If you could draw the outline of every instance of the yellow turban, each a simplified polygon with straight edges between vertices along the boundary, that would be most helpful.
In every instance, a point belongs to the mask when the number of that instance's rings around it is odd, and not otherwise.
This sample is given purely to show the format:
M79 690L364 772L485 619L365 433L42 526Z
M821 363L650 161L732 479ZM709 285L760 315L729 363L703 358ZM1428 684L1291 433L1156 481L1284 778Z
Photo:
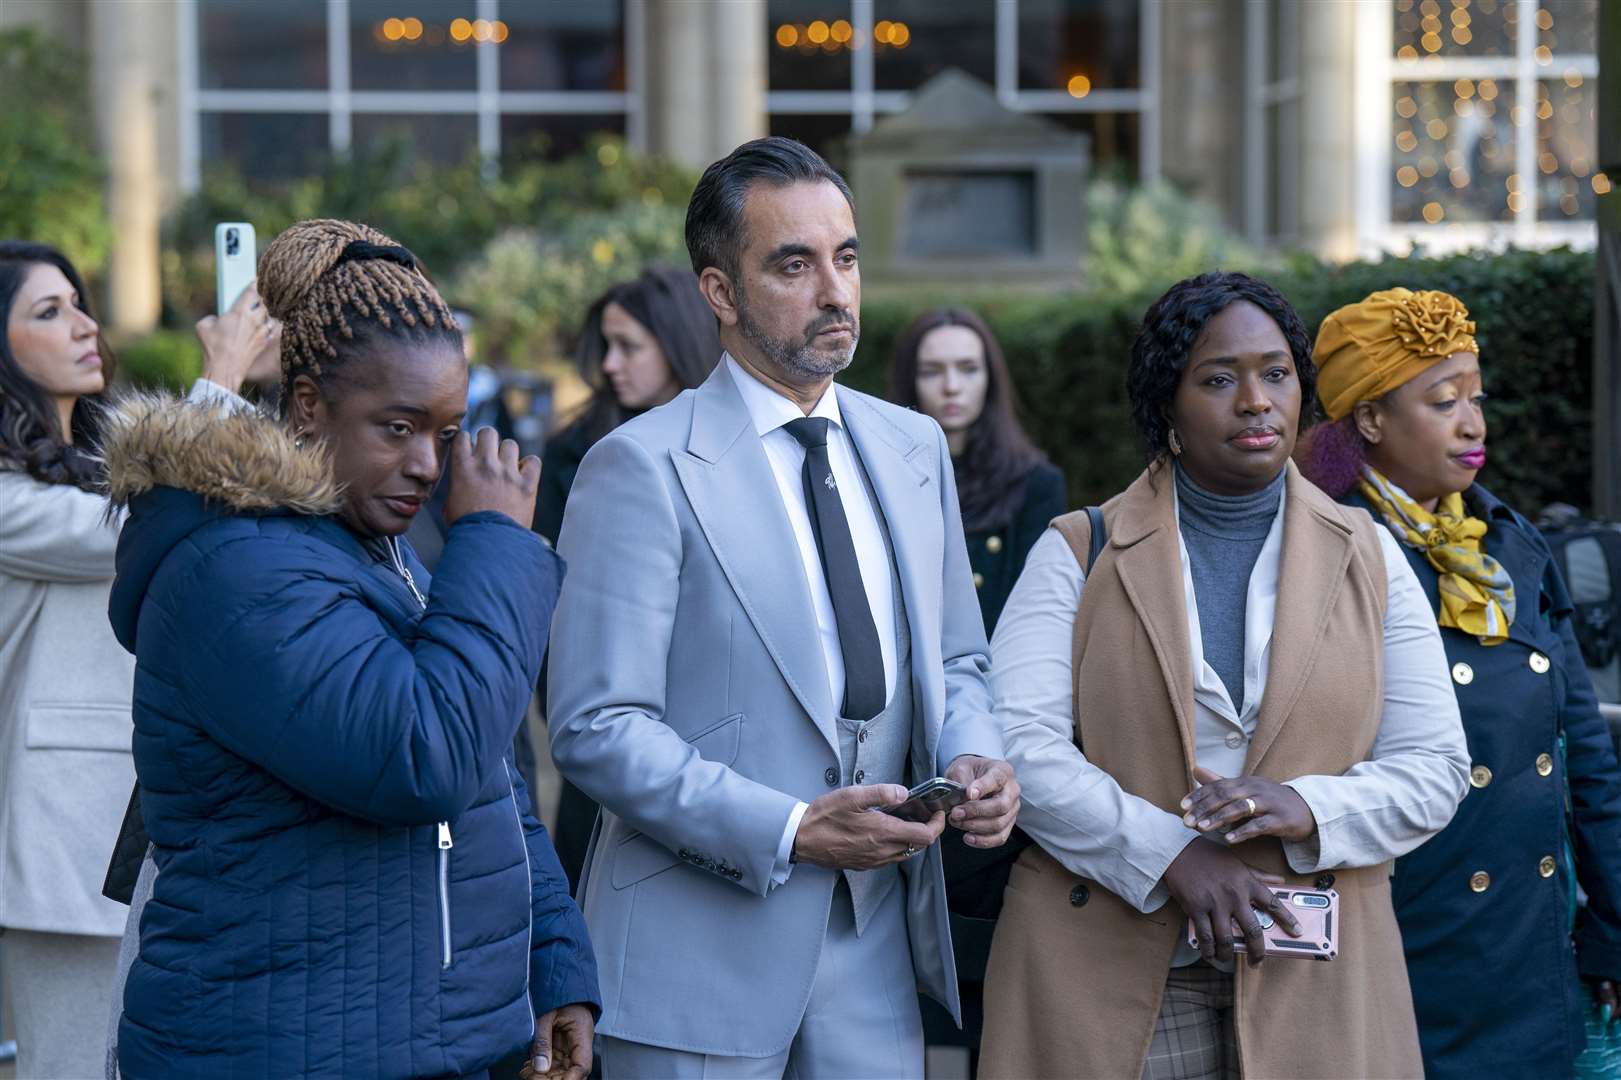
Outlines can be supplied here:
M1340 308L1325 318L1315 343L1314 359L1319 371L1317 391L1328 418L1335 422L1348 415L1358 402L1378 398L1409 381L1427 367L1458 352L1480 352L1474 337L1475 325L1461 301L1442 291L1416 292L1400 287L1373 293L1360 302Z

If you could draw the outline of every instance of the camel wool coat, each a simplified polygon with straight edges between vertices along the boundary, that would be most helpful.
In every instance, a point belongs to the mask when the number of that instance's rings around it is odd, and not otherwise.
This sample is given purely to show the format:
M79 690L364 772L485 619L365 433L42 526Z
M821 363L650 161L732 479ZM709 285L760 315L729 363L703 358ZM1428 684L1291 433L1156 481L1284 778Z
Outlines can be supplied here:
M1138 1077L1143 1067L1177 940L1186 935L1186 916L1174 900L1146 916L1099 883L1071 874L1038 845L1030 846L1012 869L987 971L982 1077ZM1154 465L1102 509L1110 538L1088 577L1074 626L1075 738L1088 758L1130 792L1173 814L1193 785L1195 703L1171 470ZM1289 466L1284 502L1284 535L1269 674L1244 772L1283 782L1305 775L1338 775L1368 757L1381 721L1385 568L1375 525L1368 516L1338 505ZM1391 899L1389 863L1310 876L1293 872L1277 839L1264 836L1233 849L1247 862L1296 886L1332 886L1341 894L1340 956L1329 962L1269 958L1259 969L1235 965L1235 1028L1244 1077L1419 1077L1422 1069L1409 985ZM1088 551L1089 519L1081 511L1056 521L1083 566Z

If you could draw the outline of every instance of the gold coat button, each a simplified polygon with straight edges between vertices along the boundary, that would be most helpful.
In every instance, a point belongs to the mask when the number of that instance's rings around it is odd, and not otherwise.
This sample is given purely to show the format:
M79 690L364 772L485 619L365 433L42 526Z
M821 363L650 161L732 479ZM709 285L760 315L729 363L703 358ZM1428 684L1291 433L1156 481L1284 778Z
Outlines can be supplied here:
M1536 769L1539 775L1545 777L1549 776L1553 770L1553 758L1547 753L1542 753L1537 758L1535 764Z
M1482 765L1475 765L1470 771L1470 784L1476 788L1484 788L1491 782L1493 775L1489 767Z
M1471 890L1477 893L1482 893L1488 889L1490 884L1490 876L1484 871L1477 871L1470 877L1469 882Z
M1545 856L1539 861L1538 868L1539 875L1545 878L1552 877L1556 869L1556 860L1551 856Z
M973 582L976 589L981 588L984 583L984 578L982 574L978 573L973 573Z
M1468 685L1473 681L1474 675L1473 669L1468 663L1458 662L1452 667L1452 676L1455 682L1460 685Z
M1551 665L1548 657L1540 652L1534 651L1530 654L1529 661L1529 665L1533 671L1539 674L1544 674L1548 672Z
M986 550L989 554L998 554L1003 548L1003 541L999 536L993 535L987 538L985 546Z

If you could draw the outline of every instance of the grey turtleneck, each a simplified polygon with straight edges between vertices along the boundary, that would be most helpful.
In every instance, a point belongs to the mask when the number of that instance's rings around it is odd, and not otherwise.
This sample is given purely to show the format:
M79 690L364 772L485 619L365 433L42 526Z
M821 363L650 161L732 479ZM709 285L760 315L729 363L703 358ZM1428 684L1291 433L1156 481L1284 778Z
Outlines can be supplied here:
M1198 609L1204 658L1224 683L1236 711L1243 712L1247 592L1251 573L1281 505L1285 478L1283 471L1267 486L1248 495L1226 496L1211 493L1196 485L1179 465L1175 468L1181 535L1186 546Z

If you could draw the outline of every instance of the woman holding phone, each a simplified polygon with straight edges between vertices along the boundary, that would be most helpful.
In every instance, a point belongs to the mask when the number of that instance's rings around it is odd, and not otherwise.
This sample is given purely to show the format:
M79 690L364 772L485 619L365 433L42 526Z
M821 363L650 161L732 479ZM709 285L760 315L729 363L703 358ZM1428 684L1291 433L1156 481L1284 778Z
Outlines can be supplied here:
M1471 754L1470 789L1451 825L1395 864L1394 899L1413 991L1427 1077L1567 1075L1586 1042L1585 1019L1615 1020L1621 971L1621 772L1572 630L1572 601L1547 544L1533 524L1476 481L1487 455L1486 395L1475 324L1461 300L1441 291L1382 290L1330 314L1318 333L1319 395L1330 423L1316 430L1301 456L1307 476L1340 501L1366 511L1393 537L1420 583L1440 631ZM1588 899L1574 924L1577 884Z
M136 656L135 763L158 871L126 988L117 1057L125 1077L211 1077L225 1074L414 1077L474 1076L528 1044L531 1070L585 1077L598 1005L594 962L583 922L509 755L539 667L560 575L558 561L529 529L540 465L484 430L476 439L458 428L466 406L467 363L452 315L408 251L366 225L307 220L279 235L261 260L260 288L271 312L284 323L282 423L254 411L224 416L165 399L135 398L110 415L104 448L113 499L130 507L109 611L116 636ZM450 462L449 534L434 582L399 539Z
M1422 1065L1386 865L1446 825L1466 788L1467 756L1437 632L1414 574L1387 533L1323 495L1289 463L1297 435L1311 415L1316 374L1305 327L1275 288L1240 273L1211 273L1180 282L1150 307L1133 348L1126 388L1150 461L1140 478L1100 509L1107 537L1094 562L1089 514L1063 517L1037 542L992 639L992 679L1011 757L1025 790L1021 827L1036 841L1013 866L987 972L982 1076L1257 1077L1318 1075L1418 1077ZM1300 922L1271 889L1276 885L1339 892L1338 959L1325 963L1265 957L1265 924L1296 933Z
M133 777L130 755L131 660L110 632L105 617L121 516L110 513L95 455L115 361L101 334L79 271L58 250L34 243L3 240L0 244L0 613L0 929L5 935L5 999L16 1018L19 1078L92 1075L101 1072L101 1020L106 1014L126 910L101 896L102 880ZM195 398L232 400L258 354L275 344L277 329L251 294L233 311L198 325L205 348L203 378L192 391Z

